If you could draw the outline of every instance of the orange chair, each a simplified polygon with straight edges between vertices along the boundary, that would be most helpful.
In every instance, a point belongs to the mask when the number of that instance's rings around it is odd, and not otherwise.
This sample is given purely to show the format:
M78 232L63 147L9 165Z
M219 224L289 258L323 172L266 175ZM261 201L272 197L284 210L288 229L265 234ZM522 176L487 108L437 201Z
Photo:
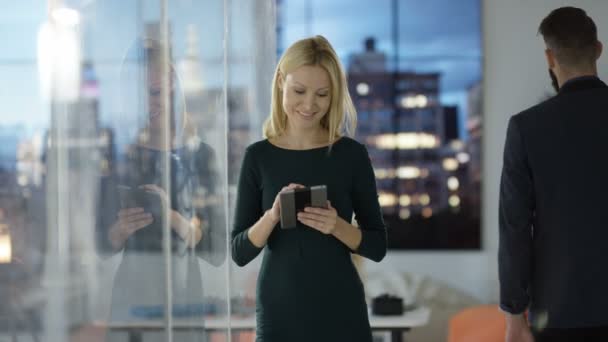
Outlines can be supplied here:
M235 342L254 342L255 340L255 332L251 331L252 332L242 331L241 332L237 332L232 334L232 341ZM226 342L227 340L226 336L227 337L225 333L221 333L217 332L215 333L211 333L210 336L210 341L213 342Z
M449 322L448 335L448 342L503 342L504 340L506 326L503 314L499 309L497 305L483 305L465 309L452 316Z

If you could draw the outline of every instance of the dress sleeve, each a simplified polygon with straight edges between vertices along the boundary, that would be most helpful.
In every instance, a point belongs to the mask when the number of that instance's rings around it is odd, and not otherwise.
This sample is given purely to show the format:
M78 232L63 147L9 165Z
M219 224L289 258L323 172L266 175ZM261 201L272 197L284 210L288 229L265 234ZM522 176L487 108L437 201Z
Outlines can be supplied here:
M237 197L234 222L232 233L231 242L232 257L235 263L239 266L243 266L247 264L257 256L261 252L263 248L256 247L250 240L248 236L248 229L256 223L262 215L262 205L261 178L254 160L254 154L249 147L245 153L239 177L237 192Z
M362 240L357 250L353 252L377 262L381 261L386 254L387 248L387 238L386 229L379 204L374 172L371 163L367 150L364 145L358 144L358 149L356 159L354 166L355 172L352 185L353 203L353 208L355 213L355 217L360 227L362 234Z

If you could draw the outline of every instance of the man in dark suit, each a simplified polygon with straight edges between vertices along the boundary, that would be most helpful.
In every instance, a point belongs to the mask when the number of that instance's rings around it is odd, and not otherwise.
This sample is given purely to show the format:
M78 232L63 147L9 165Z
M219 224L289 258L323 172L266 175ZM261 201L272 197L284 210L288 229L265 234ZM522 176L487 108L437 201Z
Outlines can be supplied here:
M593 20L580 8L564 7L552 11L542 22L539 30L546 44L546 58L558 91L557 95L512 117L509 121L504 152L504 161L501 180L499 217L500 239L499 249L500 305L506 316L507 324L506 340L510 342L521 341L608 341L608 88L597 76L596 63L602 49ZM527 321L523 314L528 309Z

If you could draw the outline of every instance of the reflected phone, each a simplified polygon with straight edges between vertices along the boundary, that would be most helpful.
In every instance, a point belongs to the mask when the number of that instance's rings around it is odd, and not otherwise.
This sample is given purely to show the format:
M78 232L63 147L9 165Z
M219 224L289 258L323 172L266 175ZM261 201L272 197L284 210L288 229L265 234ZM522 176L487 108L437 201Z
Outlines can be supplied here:
M140 207L146 211L153 214L160 214L162 208L160 195L156 193L137 188L133 188L125 185L118 185L117 188L119 195L121 209Z
M297 213L304 210L305 207L314 207L327 208L327 187L324 185L318 185L309 187L293 189L284 192L280 194L281 215L280 213L281 228L286 229L295 228L297 225Z

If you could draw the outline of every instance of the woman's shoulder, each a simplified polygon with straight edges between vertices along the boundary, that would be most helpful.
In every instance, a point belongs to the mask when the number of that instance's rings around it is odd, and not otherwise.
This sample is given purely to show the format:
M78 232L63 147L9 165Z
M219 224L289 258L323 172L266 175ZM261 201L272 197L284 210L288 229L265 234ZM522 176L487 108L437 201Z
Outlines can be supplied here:
M250 144L245 150L245 154L254 155L258 155L266 153L269 151L269 147L271 147L271 144L268 139L263 139Z
M346 147L355 148L359 148L363 147L363 144L351 137L347 136L342 136L333 144L335 145L340 144Z
M363 153L367 154L367 149L365 145L358 141L353 138L346 136L342 136L338 141L334 143L333 150L348 154L359 155Z

